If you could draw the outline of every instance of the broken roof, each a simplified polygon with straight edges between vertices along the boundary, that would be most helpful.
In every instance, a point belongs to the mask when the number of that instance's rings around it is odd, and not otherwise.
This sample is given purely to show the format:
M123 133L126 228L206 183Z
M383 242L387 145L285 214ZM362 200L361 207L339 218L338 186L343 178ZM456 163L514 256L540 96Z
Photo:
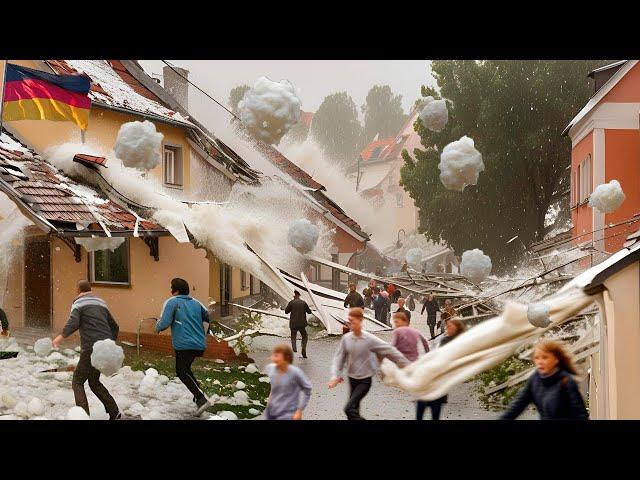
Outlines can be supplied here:
M364 161L373 160L377 160L386 148L394 142L394 137L371 141L362 151L360 155Z
M91 186L79 184L66 176L12 136L3 131L0 137L0 190L15 202L22 212L41 228L65 236L106 236L105 228L114 236L125 236L132 235L136 228L141 236L169 235L167 231L158 224L140 218L131 211L105 197Z

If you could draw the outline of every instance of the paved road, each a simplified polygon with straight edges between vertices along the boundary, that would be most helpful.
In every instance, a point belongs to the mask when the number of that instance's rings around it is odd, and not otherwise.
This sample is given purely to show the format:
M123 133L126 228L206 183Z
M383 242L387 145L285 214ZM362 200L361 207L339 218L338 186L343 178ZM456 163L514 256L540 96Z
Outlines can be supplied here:
M308 350L309 359L303 359L298 353L294 363L304 370L314 387L311 400L305 412L305 419L346 419L342 410L347 399L348 387L346 382L331 390L326 387L330 376L330 367L339 337L326 337L309 341ZM372 389L363 402L361 412L364 417L370 419L387 419L398 420L415 418L415 405L409 396L400 390L386 385L378 378L374 378ZM499 413L486 411L479 402L476 395L472 392L472 383L466 383L456 387L449 393L449 403L443 407L442 419L496 419ZM260 368L269 362L269 353L272 346L288 340L272 337L257 337L252 346L251 357L255 359ZM412 325L423 332L427 331L426 320L414 311ZM535 412L528 411L522 418L535 418ZM386 340L390 339L391 333L383 333L378 336ZM430 418L429 410L426 411L425 420Z

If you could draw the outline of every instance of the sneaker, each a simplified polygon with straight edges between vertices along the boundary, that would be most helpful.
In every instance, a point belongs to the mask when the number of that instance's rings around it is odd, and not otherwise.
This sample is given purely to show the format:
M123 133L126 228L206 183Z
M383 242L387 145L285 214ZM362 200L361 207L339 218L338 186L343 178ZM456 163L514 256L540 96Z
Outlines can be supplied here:
M118 412L115 416L109 418L111 419L108 420L122 420L123 416L122 417L122 412Z
M304 350L302 353L302 357L306 359L308 358L306 353Z
M208 408L212 405L211 404L208 399L204 396L202 396L196 403L197 406L196 415L199 416Z

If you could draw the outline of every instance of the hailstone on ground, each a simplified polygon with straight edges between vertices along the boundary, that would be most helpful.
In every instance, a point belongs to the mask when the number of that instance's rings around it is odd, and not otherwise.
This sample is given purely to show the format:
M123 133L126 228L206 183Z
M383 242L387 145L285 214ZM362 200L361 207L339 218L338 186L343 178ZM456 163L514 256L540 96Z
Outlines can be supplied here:
M250 373L256 373L259 371L255 364L254 365L253 363L246 366L245 372Z
M466 186L473 185L477 183L480 172L484 171L484 165L481 154L474 146L474 140L464 135L460 140L452 142L445 146L441 154L441 159L439 165L441 181L446 188L450 190L463 191Z
M412 248L408 250L405 257L408 264L413 267L419 267L423 259L424 254L422 248Z
M155 124L147 120L143 122L137 121L124 123L119 130L114 148L114 152L117 158L121 159L124 166L136 169L145 172L154 168L160 164L161 160L161 150L163 135L156 131Z
M219 411L221 412L217 412L217 416L221 417L222 419L229 420L237 420L238 418L236 414L234 412L230 411Z
M78 406L74 406L69 409L66 415L65 419L68 420L89 420L90 418L89 416L84 409Z
M283 136L287 133L292 126L299 122L301 102L297 96L293 85L287 80L275 82L263 76L259 78L251 89L247 91L238 105L239 116L244 125L258 138L269 144L278 144Z
M246 405L249 403L249 399L248 395L245 391L241 390L237 390L239 391L234 392L233 396L237 403L241 405Z
M288 243L301 253L305 254L308 253L314 249L317 243L319 236L319 228L306 219L301 218L294 221L291 225L288 231Z
M116 373L122 366L124 358L124 350L111 339L106 339L95 342L91 356L91 364L103 374L107 376L110 376Z
M237 381L235 385L235 388L239 390L245 389L246 385L245 383L241 381Z
M46 357L50 353L53 348L52 339L48 338L42 338L38 340L34 343L34 351L38 356L42 357Z
M419 117L425 127L431 131L440 132L446 125L448 121L448 112L445 99L436 100L431 96L429 96L424 99L424 105Z
M589 205L603 213L610 213L616 210L621 206L625 199L625 195L618 180L612 180L608 183L598 185L590 196L589 201Z
M42 416L44 413L45 409L43 404L41 400L37 398L33 398L29 403L27 406L28 408L28 412L30 416Z
M469 250L464 252L461 259L460 269L460 273L475 283L479 283L487 277L491 273L492 265L490 257L484 254L482 250L475 248L477 249Z
M550 314L550 308L547 304L541 303L532 303L528 305L527 314L528 321L534 326L541 328L545 328L551 323Z

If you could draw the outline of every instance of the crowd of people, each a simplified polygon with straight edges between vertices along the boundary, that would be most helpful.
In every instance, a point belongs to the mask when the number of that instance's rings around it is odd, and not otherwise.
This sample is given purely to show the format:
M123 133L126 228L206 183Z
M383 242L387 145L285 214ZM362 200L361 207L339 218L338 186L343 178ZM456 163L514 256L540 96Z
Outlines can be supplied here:
M389 284L382 289L372 280L361 295L351 283L343 305L348 309L342 336L332 362L328 388L333 389L346 380L349 385L349 393L344 412L348 420L363 420L360 410L361 403L370 390L380 362L386 358L403 368L430 351L429 340L410 324L415 301L409 306L396 286ZM561 343L542 339L534 348L532 357L536 370L501 418L516 419L530 403L535 405L542 419L588 419L588 413L573 376L577 370ZM107 339L117 340L119 328L106 303L92 292L90 281L83 280L77 283L77 293L68 319L61 333L52 341L54 348L76 331L80 333L81 355L73 375L72 386L76 404L90 414L85 389L85 382L103 405L111 420L122 419L122 414L115 400L100 380L100 372L90 363L94 342ZM155 328L157 333L170 328L175 356L175 374L192 393L197 416L212 406L191 369L193 362L204 354L210 319L208 309L190 295L189 284L184 279L174 278L170 284L171 295L164 304ZM297 290L284 311L290 315L291 345L281 344L272 349L271 362L264 370L270 379L271 389L264 415L266 419L275 420L285 419L300 420L311 397L312 385L303 370L293 365L298 333L301 337L301 351L303 358L307 358L307 315L313 313ZM428 294L422 300L421 314L427 313L430 340L436 339L436 329L440 329L442 337L437 348L441 348L465 333L466 327L449 298L441 307L434 295ZM394 327L390 343L363 329L366 308L374 309L376 321ZM426 409L430 408L432 420L439 420L447 395L436 400L416 400L416 420L422 420ZM8 321L5 312L0 310L2 334L8 333ZM391 316L390 309L394 302L398 307Z

